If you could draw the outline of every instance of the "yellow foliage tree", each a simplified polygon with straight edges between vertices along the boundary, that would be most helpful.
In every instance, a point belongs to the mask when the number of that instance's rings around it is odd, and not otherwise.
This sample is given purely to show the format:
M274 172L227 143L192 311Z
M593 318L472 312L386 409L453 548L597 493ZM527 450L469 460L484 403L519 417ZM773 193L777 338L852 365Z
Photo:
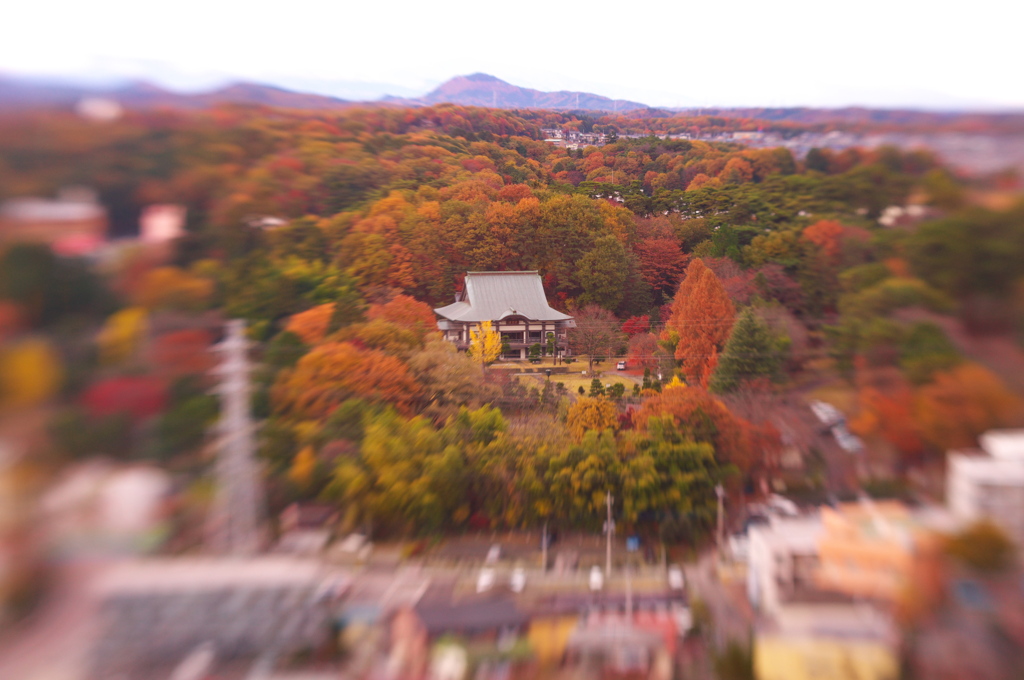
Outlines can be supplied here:
M311 481L316 468L316 456L311 446L306 446L299 451L294 458L288 473L289 480L299 487L304 488L308 486Z
M0 405L11 407L32 405L42 402L51 396L59 389L63 376L60 360L56 353L46 341L39 339L29 339L16 344L0 352Z
M168 308L190 310L199 310L205 308L214 290L214 283L211 279L195 275L176 267L168 266L153 269L144 276L135 295L135 300L137 304L148 309Z
M600 398L591 398L583 397L571 406L567 414L567 426L575 441L582 441L587 430L595 430L616 429L618 422L618 415L616 407L608 400Z
M491 321L484 321L475 329L470 329L470 340L469 355L482 364L489 364L496 360L500 354L502 342L499 333L494 330Z
M101 360L105 363L118 363L131 357L141 343L148 329L148 316L145 308L139 307L129 307L115 313L108 318L100 332L97 341L99 347Z

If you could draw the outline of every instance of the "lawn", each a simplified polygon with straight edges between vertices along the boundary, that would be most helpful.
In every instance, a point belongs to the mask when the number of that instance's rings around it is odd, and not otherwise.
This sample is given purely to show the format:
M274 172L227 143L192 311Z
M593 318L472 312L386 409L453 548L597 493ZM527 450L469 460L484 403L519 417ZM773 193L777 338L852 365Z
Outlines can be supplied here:
M578 393L578 389L581 385L588 393L593 376L585 376L578 372L572 373L551 375L552 384L562 382L570 392ZM635 382L626 377L609 372L598 377L605 386L620 383L626 387L626 394L631 394ZM526 386L537 386L543 384L544 376L518 375L518 379Z

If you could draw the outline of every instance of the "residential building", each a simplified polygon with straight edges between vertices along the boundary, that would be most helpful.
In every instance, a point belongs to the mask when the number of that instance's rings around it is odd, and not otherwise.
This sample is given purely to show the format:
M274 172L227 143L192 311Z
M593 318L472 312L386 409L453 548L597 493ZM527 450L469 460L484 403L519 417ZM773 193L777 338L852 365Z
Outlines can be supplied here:
M0 242L31 242L48 244L58 255L74 256L91 254L103 244L107 236L108 223L106 210L100 205L94 192L81 188L68 188L61 191L56 200L31 197L11 199L0 205Z
M953 451L948 454L947 477L947 505L955 517L965 522L988 519L1001 526L1018 545L1024 545L1024 430L997 430L986 433L979 438L980 450L967 450Z
M467 272L464 291L458 293L453 304L434 310L441 318L437 326L443 333L443 337L463 350L469 347L471 331L477 330L484 321L491 321L493 329L508 343L509 349L504 358L526 359L530 347L535 344L546 346L549 332L554 334L557 353L564 356L569 354L567 329L575 327L574 318L550 307L544 292L541 277L537 271L519 271L515 272Z
M892 501L874 501L864 498L860 502L840 504L836 509L825 507L821 508L822 532L819 538L819 570L816 576L816 585L821 589L879 602L896 603L910 585L914 584L932 594L938 587L939 535L933 528L940 517L926 517L914 512L903 503Z
M748 549L747 593L750 604L767 615L772 615L778 611L785 601L791 600L794 595L814 589L819 568L818 543L824 529L821 518L814 515L791 518L772 517L768 524L751 526L748 531Z
M754 639L754 671L759 680L821 679L855 677L881 680L896 677L898 666L898 636L890 615L882 608L843 589L835 589L822 575L828 573L832 552L831 542L849 534L849 520L841 512L822 509L821 514L797 517L772 517L769 524L749 527L748 597L761 612Z

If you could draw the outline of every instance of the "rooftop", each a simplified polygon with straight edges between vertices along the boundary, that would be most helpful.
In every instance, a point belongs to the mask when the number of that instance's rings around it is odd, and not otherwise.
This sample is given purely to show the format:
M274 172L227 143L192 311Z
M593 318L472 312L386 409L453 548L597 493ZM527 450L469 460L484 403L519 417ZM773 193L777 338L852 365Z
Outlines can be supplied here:
M1013 460L1024 463L1024 430L1017 429L1015 430L990 430L979 437L981 448L992 457L1002 460Z
M465 279L465 293L462 300L435 310L437 314L449 320L463 322L497 321L512 316L521 316L533 321L569 321L573 318L550 307L547 302L540 275L537 271L518 271L514 272L468 272Z

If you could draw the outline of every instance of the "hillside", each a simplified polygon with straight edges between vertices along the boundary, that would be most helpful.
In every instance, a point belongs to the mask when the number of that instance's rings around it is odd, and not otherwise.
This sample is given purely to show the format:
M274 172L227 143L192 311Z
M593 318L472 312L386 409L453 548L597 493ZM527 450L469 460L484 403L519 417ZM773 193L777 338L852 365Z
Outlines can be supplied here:
M457 76L447 81L423 97L413 100L388 99L394 103L421 104L453 103L468 106L517 109L528 108L616 111L620 112L648 108L646 104L625 100L616 100L591 93L570 91L546 92L514 85L487 74L478 73L466 76Z
M200 109L223 104L248 104L300 109L330 109L346 106L349 101L321 95L294 92L283 88L258 83L238 82L206 92L194 93L178 93L144 81L139 81L113 88L55 83L25 79L0 77L0 109L56 108L69 108L85 97L101 97L115 100L123 106L135 109L162 108Z

